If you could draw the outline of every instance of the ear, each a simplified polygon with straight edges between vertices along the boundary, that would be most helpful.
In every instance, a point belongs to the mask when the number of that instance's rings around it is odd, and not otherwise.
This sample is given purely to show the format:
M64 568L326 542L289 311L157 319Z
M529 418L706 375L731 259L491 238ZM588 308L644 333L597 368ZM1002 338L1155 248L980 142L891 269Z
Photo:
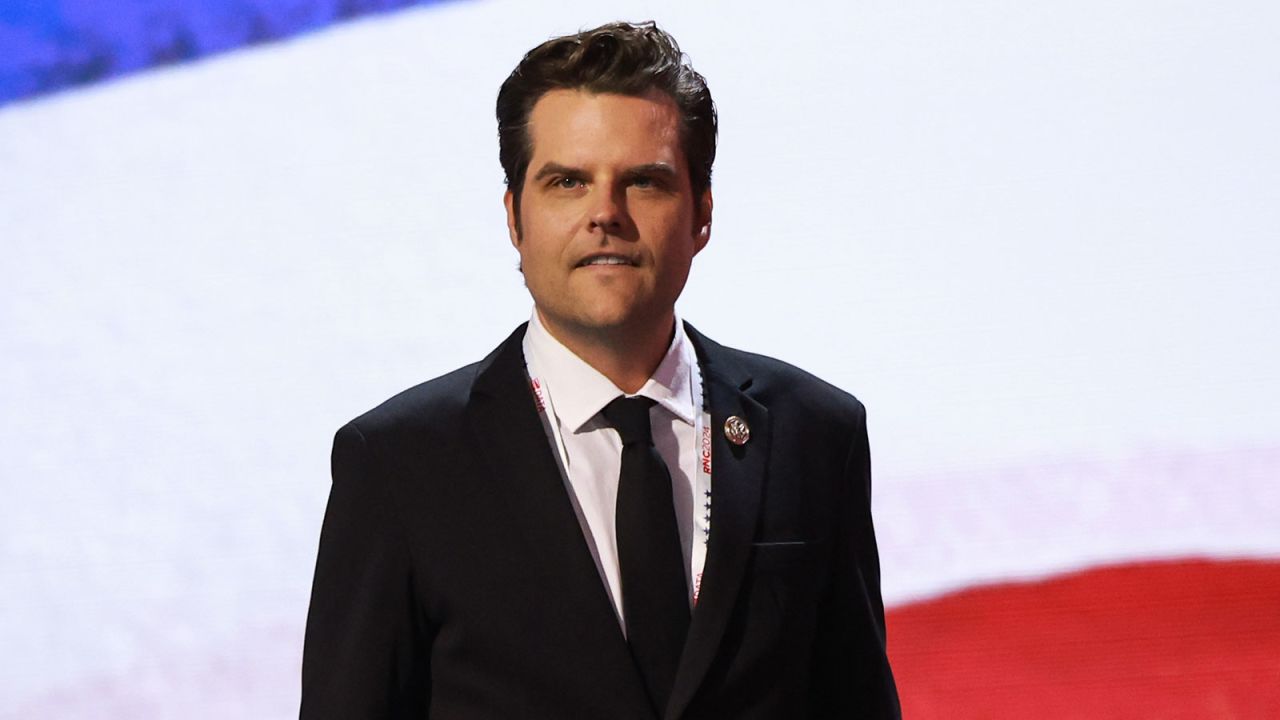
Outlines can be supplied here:
M507 190L504 194L503 200L506 211L508 231L512 245L518 249L520 240L519 233L519 219L516 212L514 200L515 200L512 190Z
M711 232L713 201L711 190L707 188L699 200L696 210L695 229L695 254L703 249L709 241Z

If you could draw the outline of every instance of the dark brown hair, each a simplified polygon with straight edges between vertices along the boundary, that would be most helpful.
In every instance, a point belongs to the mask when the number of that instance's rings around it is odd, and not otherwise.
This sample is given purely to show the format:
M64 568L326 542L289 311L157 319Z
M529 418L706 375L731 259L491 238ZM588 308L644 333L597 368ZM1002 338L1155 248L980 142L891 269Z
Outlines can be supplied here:
M543 94L554 89L580 89L589 92L640 96L656 88L672 98L681 114L681 143L688 166L695 202L709 186L716 149L717 119L714 104L704 78L691 67L673 37L651 22L637 24L615 23L549 40L529 51L501 86L496 104L501 162L508 190L514 194L517 208L533 149L527 127L533 107Z

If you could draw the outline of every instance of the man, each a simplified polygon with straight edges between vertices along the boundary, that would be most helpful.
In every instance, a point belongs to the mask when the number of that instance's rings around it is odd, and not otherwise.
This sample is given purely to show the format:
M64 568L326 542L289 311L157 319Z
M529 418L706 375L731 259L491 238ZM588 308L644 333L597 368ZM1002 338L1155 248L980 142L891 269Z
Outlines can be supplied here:
M652 25L614 24L547 42L528 53L499 91L498 113L508 226L535 309L531 319L482 361L406 391L343 427L335 436L331 495L322 533L304 649L302 718L897 718L897 697L886 657L877 555L869 508L869 461L863 407L851 396L779 361L724 348L677 321L673 310L695 256L710 239L716 116L705 82L684 60L673 39Z

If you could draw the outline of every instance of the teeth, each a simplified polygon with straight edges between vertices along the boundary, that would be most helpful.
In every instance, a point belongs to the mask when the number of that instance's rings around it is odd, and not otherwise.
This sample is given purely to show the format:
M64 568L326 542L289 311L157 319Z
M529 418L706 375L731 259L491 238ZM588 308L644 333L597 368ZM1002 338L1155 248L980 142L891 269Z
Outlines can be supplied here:
M630 262L622 258L610 256L599 256L588 259L584 262L583 265L629 265Z

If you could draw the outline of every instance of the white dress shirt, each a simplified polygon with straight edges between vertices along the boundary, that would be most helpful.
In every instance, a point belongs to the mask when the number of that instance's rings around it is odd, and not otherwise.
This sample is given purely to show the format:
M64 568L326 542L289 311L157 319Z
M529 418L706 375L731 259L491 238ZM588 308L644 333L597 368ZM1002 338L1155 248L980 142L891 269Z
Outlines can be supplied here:
M599 412L613 399L627 394L552 336L542 324L535 309L523 342L525 359L549 439L557 451L563 477L583 532L625 633L622 601L615 518L622 445L617 431L608 425ZM691 604L695 598L705 558L705 541L709 528L709 474L700 474L698 435L704 425L701 381L694 350L681 324L677 319L673 341L652 376L636 394L656 401L649 411L653 440L671 475L675 511Z

